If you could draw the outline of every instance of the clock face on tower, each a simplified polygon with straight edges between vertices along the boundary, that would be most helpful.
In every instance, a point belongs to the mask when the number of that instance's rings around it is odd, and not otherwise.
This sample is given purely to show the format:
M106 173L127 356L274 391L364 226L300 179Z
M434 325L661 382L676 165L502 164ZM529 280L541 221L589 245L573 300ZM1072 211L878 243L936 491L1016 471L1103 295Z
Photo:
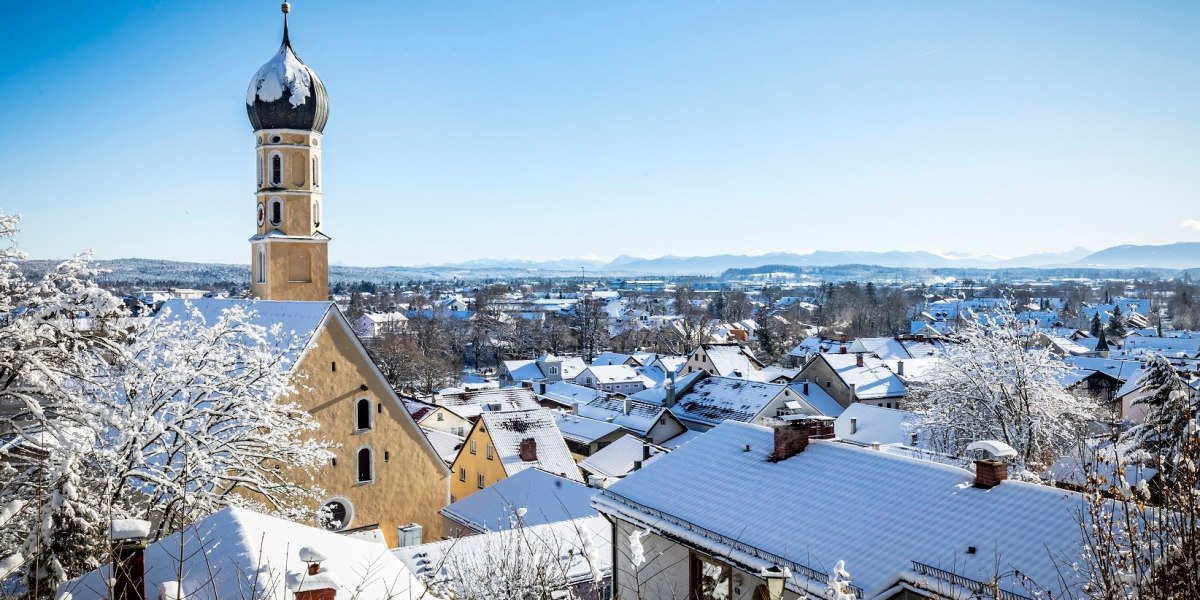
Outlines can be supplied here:
M264 224L265 220L265 208L263 203L258 203L257 208L257 224L260 228Z

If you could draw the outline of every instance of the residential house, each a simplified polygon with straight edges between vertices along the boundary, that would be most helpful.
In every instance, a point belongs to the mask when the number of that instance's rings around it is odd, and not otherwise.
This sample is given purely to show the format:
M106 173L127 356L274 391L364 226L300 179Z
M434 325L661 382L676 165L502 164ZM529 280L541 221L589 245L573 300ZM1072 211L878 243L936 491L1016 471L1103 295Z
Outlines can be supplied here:
M597 420L570 413L558 413L556 417L556 422L565 441L573 456L577 461L589 456L602 449L621 437L627 435L626 431L612 422Z
M610 393L633 394L646 389L648 381L630 366L622 364L604 366L592 365L586 368L576 377L576 382L582 385Z
M800 597L826 597L831 580L849 597L895 600L980 597L1026 598L1029 583L1053 589L1060 598L1059 586L1078 586L1082 575L1061 567L1061 558L1083 554L1077 516L1082 496L1051 487L1007 480L1005 464L998 460L977 460L975 472L834 440L827 424L797 422L770 428L731 420L597 492L592 504L613 523L613 540L636 540L641 553L616 552L613 579L615 597L654 600L681 598L794 599Z
M790 401L799 401L801 397L784 384L775 384L728 377L710 376L698 380L685 390L679 391L677 401L670 405L671 412L690 429L705 431L727 420L757 423L786 414L817 414L818 411L800 404L790 407L785 404Z
M470 425L469 420L448 407L422 401L402 396L402 401L416 422L424 429L432 429L460 437L464 436Z
M361 338L373 338L386 333L397 333L402 331L406 328L408 319L402 312L385 312L381 313L363 313L354 323L354 330Z
M451 502L460 500L507 477L529 468L538 468L582 483L580 473L551 411L539 407L531 409L482 413L469 432L465 442L452 464Z
M688 357L683 370L684 374L699 371L721 377L749 377L752 372L761 370L764 366L748 349L737 344L700 344Z
M906 387L900 378L880 359L872 355L841 353L835 353L817 355L805 365L797 376L797 380L813 381L826 388L826 392L844 407L856 402L865 402L888 408L899 408L906 393Z
M442 395L436 399L438 405L446 408L450 411L468 421L474 422L482 413L532 409L540 406L535 396L531 390L526 388L504 388L502 389L489 389L451 393Z
M574 382L577 376L588 366L580 357L559 357L548 353L532 360L514 360L502 361L500 369L500 381L502 387L510 387L524 381L551 383L561 381Z
M331 529L342 530L378 525L388 545L398 544L398 527L418 522L428 536L439 537L441 520L438 511L448 502L450 473L437 451L367 353L344 314L329 301L295 301L199 299L188 301L195 312L189 312L183 300L169 300L156 318L185 319L199 318L205 323L215 323L224 311L238 304L252 311L251 322L268 328L279 323L281 346L294 339L300 348L284 364L298 385L288 398L312 414L320 428L311 434L335 443L332 461L315 473L316 481L327 494L313 509L313 524L321 506L341 517L330 522Z
M578 464L586 475L599 477L610 481L622 478L660 456L668 452L667 448L647 443L635 436L625 435L582 461Z
M617 425L627 432L651 443L660 444L678 435L686 430L685 426L662 402L652 402L641 400L636 395L622 398L604 397L596 398L587 403L574 405L571 411L576 415L597 421ZM652 391L648 389L640 393L645 394ZM672 394L669 388L666 395Z

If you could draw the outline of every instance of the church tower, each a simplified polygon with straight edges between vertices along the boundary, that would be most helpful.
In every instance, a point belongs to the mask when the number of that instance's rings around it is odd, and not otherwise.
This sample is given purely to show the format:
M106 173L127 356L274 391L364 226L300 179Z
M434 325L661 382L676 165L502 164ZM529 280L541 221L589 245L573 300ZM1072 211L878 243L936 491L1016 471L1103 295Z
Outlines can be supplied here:
M247 92L247 112L256 136L257 187L256 198L257 233L251 238L251 295L259 299L324 301L329 299L328 272L328 237L322 232L321 141L328 114L327 93L317 74L300 60L290 44L287 21L290 5L285 2L282 6L284 17L283 41L277 54L256 72Z

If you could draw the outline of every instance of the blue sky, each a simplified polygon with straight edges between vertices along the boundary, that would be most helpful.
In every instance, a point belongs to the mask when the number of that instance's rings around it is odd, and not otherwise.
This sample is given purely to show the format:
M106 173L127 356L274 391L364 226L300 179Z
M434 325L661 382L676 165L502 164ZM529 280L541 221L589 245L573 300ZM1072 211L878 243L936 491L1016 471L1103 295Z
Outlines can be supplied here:
M1200 3L1190 2L460 2L296 1L292 12L292 45L328 86L332 110L324 141L325 217L332 261L352 265L427 264L473 259L696 255L808 250L932 250L1008 256L1069 248L1200 240ZM6 192L0 208L23 215L21 247L34 258L55 258L92 248L99 258L139 257L247 263L254 226L253 137L243 107L250 76L277 50L282 24L277 1L13 3L0 26L0 153Z

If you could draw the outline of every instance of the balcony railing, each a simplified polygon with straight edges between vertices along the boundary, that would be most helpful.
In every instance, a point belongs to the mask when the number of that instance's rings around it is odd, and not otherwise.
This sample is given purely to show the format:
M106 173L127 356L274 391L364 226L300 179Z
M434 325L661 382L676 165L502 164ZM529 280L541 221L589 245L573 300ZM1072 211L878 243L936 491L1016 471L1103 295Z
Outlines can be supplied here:
M984 597L996 600L1033 600L1028 597L1001 589L996 585L975 580L916 561L911 561L913 570L920 574L938 579L969 590Z

